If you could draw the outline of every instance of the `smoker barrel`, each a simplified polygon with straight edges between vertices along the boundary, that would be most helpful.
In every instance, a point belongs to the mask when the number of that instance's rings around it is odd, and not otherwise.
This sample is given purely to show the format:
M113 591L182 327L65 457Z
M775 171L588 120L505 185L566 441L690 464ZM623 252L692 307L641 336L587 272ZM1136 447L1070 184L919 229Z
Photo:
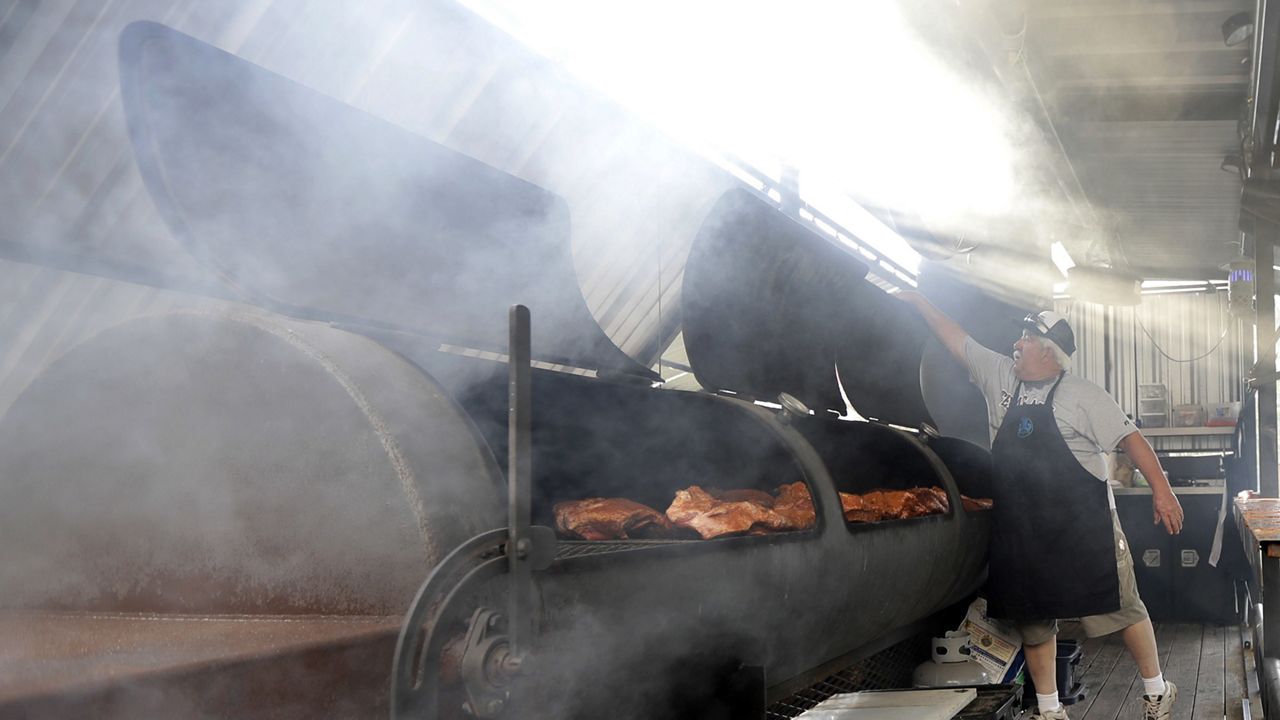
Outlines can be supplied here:
M702 386L712 390L730 390L764 400L775 400L781 391L794 395L816 411L846 411L840 387L861 416L908 427L934 424L924 403L919 382L920 362L930 335L920 317L865 278L868 267L847 248L782 215L754 192L741 188L726 192L702 221L686 266L683 285L684 339L691 365Z
M814 530L703 541L562 541L553 566L536 576L543 629L521 708L548 708L546 717L583 717L627 707L661 716L691 664L710 672L728 660L760 668L774 687L942 609L973 592L982 578L988 529L986 514L970 515L961 509L958 487L938 453L907 434L881 425L799 418L783 422L774 412L732 397L665 391L552 372L533 373L534 521L552 525L551 504L586 497L627 497L663 511L677 490L692 485L770 490L785 482L804 481L814 495L820 521ZM494 448L505 445L505 366L492 362L488 380L478 380L477 361L402 349L441 377L467 377L464 387L445 382ZM877 523L845 523L837 493L922 486L945 487L953 502L947 515Z
M5 458L6 482L0 485L0 606L7 608L205 613L395 614L403 611L420 577L462 539L502 523L501 479L492 456L466 417L434 382L397 356L365 338L310 323L257 314L222 315L193 312L141 318L107 330L82 343L41 373L0 421L0 456Z
M707 394L657 391L645 385L609 381L544 370L533 371L532 403L534 523L554 526L551 506L558 501L591 497L626 497L664 511L676 491L692 485L728 488L751 488L770 491L783 484L805 479L804 471L789 447L777 439L772 429L741 413L737 405ZM508 405L505 364L436 354L410 355L448 388L499 457L506 457ZM467 366L472 371L458 380L457 365Z
M431 564L432 545L450 547L481 527L500 525L500 473L488 448L503 440L505 364L441 356L436 360L475 365L465 386L441 384L367 338L322 326L266 316L183 313L137 320L104 332L51 366L0 423L0 449L25 479L3 489L6 608L110 612L381 614L400 611ZM772 412L732 398L665 391L543 371L534 380L535 513L544 523L555 500L592 495L632 495L662 509L675 489L690 484L767 488L798 479L810 484L820 521L814 531L643 546L564 556L537 579L543 631L529 695L573 687L577 713L630 701L654 703L692 662L717 664L733 658L764 667L770 680L786 680L965 596L977 583L984 541L964 513L845 529L835 490L908 483L947 483L926 449L894 430L863 424L816 422L807 429L780 422ZM400 459L405 462L434 534L422 538ZM647 673L652 685L622 679ZM827 467L839 468L845 481L833 481Z

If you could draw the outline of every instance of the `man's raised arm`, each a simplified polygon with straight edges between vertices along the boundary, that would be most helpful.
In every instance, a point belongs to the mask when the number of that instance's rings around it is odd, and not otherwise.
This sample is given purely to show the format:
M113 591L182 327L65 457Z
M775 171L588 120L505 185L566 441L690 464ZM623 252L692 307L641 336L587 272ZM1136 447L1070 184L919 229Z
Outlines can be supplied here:
M894 295L900 300L910 305L916 309L926 322L931 330L947 349L962 365L966 363L965 354L965 342L968 336L962 327L937 308L922 294L912 291L904 291Z

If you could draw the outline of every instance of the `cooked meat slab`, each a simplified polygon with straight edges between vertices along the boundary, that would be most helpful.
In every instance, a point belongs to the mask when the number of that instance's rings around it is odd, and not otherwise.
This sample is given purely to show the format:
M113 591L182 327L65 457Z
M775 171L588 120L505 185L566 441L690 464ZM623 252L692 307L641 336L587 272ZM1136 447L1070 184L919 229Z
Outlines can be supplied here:
M623 498L589 498L556 503L553 507L557 532L563 537L595 541L640 538L668 537L675 528L667 517L648 506Z
M679 527L692 529L702 539L708 539L747 533L760 534L812 528L814 524L813 501L803 483L792 483L792 486L783 486L777 498L757 489L737 489L733 491L722 491L691 486L676 492L676 498L667 509L667 518Z
M841 501L843 515L847 522L873 522L883 519L879 510L869 505L862 495L840 492L839 494Z
M901 519L944 513L950 508L945 491L936 487L919 487L906 490L877 490L859 495L840 492L843 513L848 522L871 522L884 520Z
M699 486L694 485L682 490L676 491L674 500L666 511L666 516L670 522L678 526L685 527L696 517L709 511L718 505L719 501Z
M727 501L719 500L709 492L697 486L691 486L676 492L676 497L667 510L667 518L678 527L691 529L703 539L709 539L745 533L788 529L787 520L761 503L748 500Z
M705 488L709 495L717 500L728 502L746 501L755 503L767 508L772 508L775 503L775 497L767 492L755 489L736 489L724 490L712 487Z
M775 496L757 489L724 489L694 485L678 491L664 514L639 503L622 498L595 498L557 503L554 507L556 528L562 537L589 540L678 537L685 533L707 539L734 535L806 530L816 526L816 513L810 492L803 480L779 486ZM861 494L839 492L844 518L849 522L877 522L946 513L951 505L944 488L930 486L899 490L876 490ZM990 510L993 504L990 499L977 499L961 496L965 511Z
M787 519L790 530L802 530L814 527L816 523L816 511L808 488L802 480L793 483L781 485L778 489L778 495L773 505L773 511Z
M988 510L992 509L994 503L992 499L986 498L971 498L966 496L962 496L962 503L965 510L971 512L975 511Z
M692 518L687 522L687 526L695 531L704 539L708 539L757 531L778 531L786 529L786 520L769 509L752 502L738 501L722 503L711 509Z

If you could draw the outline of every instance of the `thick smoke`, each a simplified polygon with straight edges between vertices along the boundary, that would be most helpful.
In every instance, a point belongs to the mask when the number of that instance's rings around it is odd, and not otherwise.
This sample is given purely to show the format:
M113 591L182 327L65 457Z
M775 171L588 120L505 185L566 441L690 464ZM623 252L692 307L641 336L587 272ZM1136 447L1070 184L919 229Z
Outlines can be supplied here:
M475 317L484 290L509 291L490 270L524 262L515 277L559 283L539 297L575 304L563 325L584 320L593 337L581 344L556 321L557 306L535 307L534 337L562 337L555 349L587 364L603 335L647 368L679 328L682 267L701 220L734 179L687 148L713 143L762 165L797 164L815 188L836 175L838 193L918 214L952 234L989 231L1019 201L1008 120L926 54L893 8L850 9L833 18L808 5L788 12L721 6L688 23L652 7L626 65L668 108L646 124L454 3L396 0L380 4L316 3L291 11L270 3L169 3L146 15L130 3L16 3L0 20L0 145L0 271L1 423L1 526L0 605L47 619L49 610L92 613L332 615L356 625L376 625L375 650L333 660L339 679L390 659L387 639L412 592L441 554L479 531L502 525L505 397L501 368L437 356L440 342L495 353L505 335L505 312ZM660 695L689 659L680 637L749 661L788 656L784 673L847 651L856 638L910 615L886 595L832 631L851 603L853 571L870 587L900 573L881 551L848 558L854 569L825 565L834 551L783 540L664 575L659 560L638 559L622 587L583 590L610 601L586 613L544 589L565 663L550 673L580 683L604 667L627 671L627 703ZM677 485L741 476L766 489L782 481L724 460L775 446L722 437L717 424L666 398L604 424L599 406L612 391L580 384L557 396L588 400L564 410L558 441L540 449L560 462L539 478L539 522L560 494L650 493L655 505ZM344 133L325 101L237 83L234 73L166 88L206 114L168 115L148 104L156 130L192 133L199 142L176 144L177 160L145 185L128 134L115 55L120 32L133 20L156 20L371 114L380 130ZM397 142L414 135L489 165L453 185ZM209 687L143 685L144 705L194 717L207 710ZM795 622L771 647L739 646L738 626ZM547 202L516 214L492 186L510 187L515 177ZM574 422L613 441L575 446ZM686 466L641 472L655 456L683 459ZM667 594L691 614L643 606ZM153 661L174 648L140 643L138 655ZM325 636L302 631L258 652ZM286 685L307 686L317 675L282 672ZM243 116L214 106L234 91ZM942 135L926 107L948 107ZM797 470L786 453L761 465ZM4 664L0 684L26 682ZM360 678L384 698L378 673ZM647 633L622 638L618 627L644 627ZM701 118L706 125L677 127L675 118ZM461 208L471 224L440 219ZM938 525L939 546L959 544ZM709 436L727 444L712 450L697 443ZM847 540L840 525L822 543ZM477 243L481 231L507 243Z
M134 19L161 21L398 123L415 133L565 197L564 217L552 228L544 211L513 215L497 204L498 233L517 245L560 247L554 274L535 253L519 271L556 278L561 298L583 304L646 366L678 323L679 265L705 208L730 182L728 176L672 146L598 97L563 82L549 66L454 5L437 3L372 11L319 4L303 17L249 6L198 7L139 18L129 6L78 6L63 16L47 3L28 13L4 64L10 97L2 116L4 237L5 266L6 398L0 432L4 460L5 560L0 602L27 634L53 609L98 625L97 613L160 615L128 632L136 669L176 667L201 660L210 643L186 649L147 640L175 614L331 614L354 628L375 625L382 647L376 658L333 658L334 676L359 687L325 710L339 712L356 698L385 697L391 650L385 645L413 591L442 553L484 529L503 525L501 477L488 445L449 404L468 393L465 378L446 391L426 376L402 377L410 365L354 334L235 307L228 299L306 317L392 322L391 336L410 338L403 352L429 358L441 340L462 344L505 337L505 310L433 341L429 331L480 298L448 295L449 286L484 287L488 270L513 264L505 248L472 248L467 234L432 222L432 200L407 193L431 168L405 166L405 158L360 152L369 137L332 135L307 164L377 185L342 185L343 176L271 178L271 169L297 168L296 145L256 145L255 108L271 108L300 121L303 136L333 129L306 101L280 109L285 98L238 87L247 121L210 112L184 118L200 156L179 158L168 187L144 187L123 111L115 54L118 35ZM193 718L218 707L228 672L203 683L141 681L106 703L125 713L161 708ZM466 249L453 268L406 260L389 268L382 244L389 235ZM300 624L270 646L221 645L228 654L280 653L293 644L325 641L322 633ZM344 687L281 659L268 673L290 687ZM303 286L311 294L271 296L306 272L333 282ZM169 90L226 98L221 77ZM245 618L226 627L259 637L274 620ZM562 352L585 363L598 341L577 347L569 335ZM33 688L25 675L4 668L0 678L20 693ZM534 315L543 337L553 335L556 306ZM238 256L206 242L238 232ZM319 695L297 699L300 716L326 701ZM113 653L90 653L89 665L111 668ZM466 201L487 189L480 185L451 188ZM179 120L150 108L161 131ZM404 287L426 288L425 298L405 294ZM185 201L167 205L158 188ZM347 243L307 244L323 236Z

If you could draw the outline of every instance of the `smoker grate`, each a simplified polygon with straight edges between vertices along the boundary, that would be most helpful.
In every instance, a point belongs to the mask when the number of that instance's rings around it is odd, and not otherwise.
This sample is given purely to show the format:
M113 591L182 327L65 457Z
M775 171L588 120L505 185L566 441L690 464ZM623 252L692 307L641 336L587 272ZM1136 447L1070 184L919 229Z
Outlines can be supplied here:
M649 540L616 540L602 541L558 540L556 548L556 558L561 559L593 555L640 550L659 546L706 542L698 540L659 539Z
M769 706L766 710L766 720L790 720L836 694L873 690L911 687L912 672L921 659L929 656L930 638L926 635L908 639L867 658Z

